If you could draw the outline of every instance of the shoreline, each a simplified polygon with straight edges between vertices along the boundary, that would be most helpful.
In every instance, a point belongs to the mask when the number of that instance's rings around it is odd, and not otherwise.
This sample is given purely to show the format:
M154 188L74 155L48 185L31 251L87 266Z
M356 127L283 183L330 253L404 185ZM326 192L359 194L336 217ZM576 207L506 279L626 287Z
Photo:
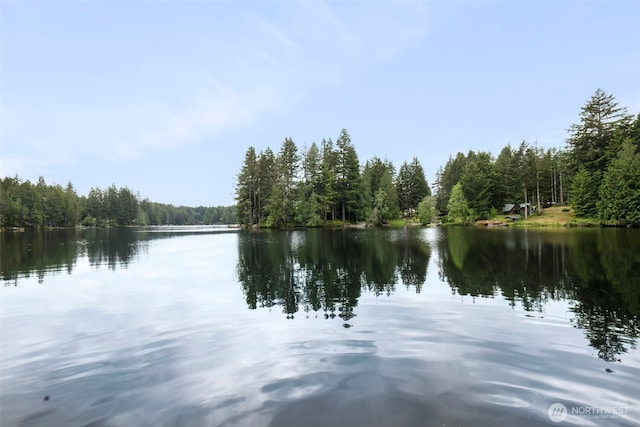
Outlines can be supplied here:
M510 221L504 221L499 219L479 220L467 224L457 223L444 223L440 222L423 225L419 223L410 221L400 224L396 221L392 224L374 225L362 222L356 223L335 224L311 226L266 227L257 225L225 224L209 224L242 230L293 230L316 229L353 229L386 228L396 229L405 228L457 227L500 228L623 228L639 228L640 224L634 225L618 225L604 224L591 219L579 219L575 219L559 222L522 220ZM29 228L30 227L0 227L0 233L16 233L38 231L81 230L100 229L113 229L147 227L159 227L157 226L140 226L128 225L126 226L109 226L105 227L91 226ZM185 227L194 226L203 226L197 224L179 225ZM165 226L179 226L169 224Z

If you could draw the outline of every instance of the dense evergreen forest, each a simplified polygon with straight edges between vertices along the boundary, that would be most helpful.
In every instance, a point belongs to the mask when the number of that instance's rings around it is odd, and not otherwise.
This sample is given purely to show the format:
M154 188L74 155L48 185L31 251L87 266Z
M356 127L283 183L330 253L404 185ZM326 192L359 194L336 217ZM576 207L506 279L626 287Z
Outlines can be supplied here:
M269 148L259 153L252 146L247 150L242 168L237 177L236 194L238 218L241 224L271 227L324 225L339 221L365 221L372 224L382 224L398 217L417 216L422 223L427 223L440 216L443 222L469 223L475 220L494 217L510 205L521 206L525 214L541 214L544 208L553 205L571 205L577 216L588 222L610 225L640 225L640 114L634 117L611 96L599 88L581 110L578 123L571 125L564 149L543 149L534 144L524 141L517 146L506 145L495 159L490 152L469 151L466 155L460 152L439 169L432 196L420 162L414 157L410 163L404 162L397 172L392 162L375 157L361 164L348 132L343 129L335 144L331 139L323 139L319 146L314 142L300 152L292 139L286 137L277 155Z
M126 187L118 188L114 185L104 190L92 188L87 196L78 196L72 184L64 186L47 184L41 176L36 184L20 180L17 176L0 179L0 227L19 227L30 228L53 227L72 227L79 224L89 226L164 225L224 224L238 223L234 206L202 207L189 207L158 203L143 199Z
M438 172L435 192L439 211L448 215L450 220L464 222L491 217L496 213L501 213L504 204L530 204L536 213L541 213L544 207L557 204L567 204L573 207L578 217L589 219L605 225L640 225L640 114L634 117L616 102L613 96L598 89L580 112L579 123L570 126L565 150L549 149L545 151L533 144L523 141L517 148L507 144L495 159L487 152L456 153Z
M402 164L398 172L390 161L375 157L366 161L362 167L348 132L343 129L335 143L330 139L323 139L319 147L315 142L304 148L301 155L291 137L285 139L277 155L269 148L258 154L253 146L247 150L243 166L237 178L236 196L239 220L242 224L272 227L295 226L316 226L330 224L335 221L366 221L376 224L381 224L402 214L410 214L415 211L422 200L430 195L430 189L425 178L424 171L417 158Z

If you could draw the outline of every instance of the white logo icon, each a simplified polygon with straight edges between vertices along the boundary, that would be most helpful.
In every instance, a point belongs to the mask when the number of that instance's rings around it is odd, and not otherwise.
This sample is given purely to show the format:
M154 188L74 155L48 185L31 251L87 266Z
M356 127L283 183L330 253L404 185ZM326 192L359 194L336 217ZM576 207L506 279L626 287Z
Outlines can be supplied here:
M548 415L551 421L558 423L564 421L566 418L568 413L567 409L565 405L561 403L553 403L548 410Z

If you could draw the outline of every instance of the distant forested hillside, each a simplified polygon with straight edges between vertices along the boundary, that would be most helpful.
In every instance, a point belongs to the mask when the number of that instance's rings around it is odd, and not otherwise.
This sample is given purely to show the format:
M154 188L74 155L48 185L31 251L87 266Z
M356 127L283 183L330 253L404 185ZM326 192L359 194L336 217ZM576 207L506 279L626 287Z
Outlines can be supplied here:
M237 223L236 211L234 206L198 207L177 206L153 202L143 199L126 187L118 188L114 185L104 190L92 188L87 196L79 196L70 182L64 187L57 184L47 184L41 176L36 184L23 180L16 176L0 179L0 226L33 228L48 227L70 227L80 224L88 226L164 225L223 224Z

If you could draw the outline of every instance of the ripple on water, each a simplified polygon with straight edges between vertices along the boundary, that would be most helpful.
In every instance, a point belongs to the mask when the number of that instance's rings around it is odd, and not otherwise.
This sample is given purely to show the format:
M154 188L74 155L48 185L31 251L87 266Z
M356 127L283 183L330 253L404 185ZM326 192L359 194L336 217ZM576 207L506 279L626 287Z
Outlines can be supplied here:
M340 388L283 404L275 412L270 424L271 427L281 427L297 425L311 426L333 426L414 427L452 425L470 425L484 427L500 425L539 426L548 424L548 420L533 417L527 413L511 410L507 411L495 405L473 405L469 400L461 399L459 394L449 392L428 396L406 393L393 388L385 377L370 373L342 379Z

